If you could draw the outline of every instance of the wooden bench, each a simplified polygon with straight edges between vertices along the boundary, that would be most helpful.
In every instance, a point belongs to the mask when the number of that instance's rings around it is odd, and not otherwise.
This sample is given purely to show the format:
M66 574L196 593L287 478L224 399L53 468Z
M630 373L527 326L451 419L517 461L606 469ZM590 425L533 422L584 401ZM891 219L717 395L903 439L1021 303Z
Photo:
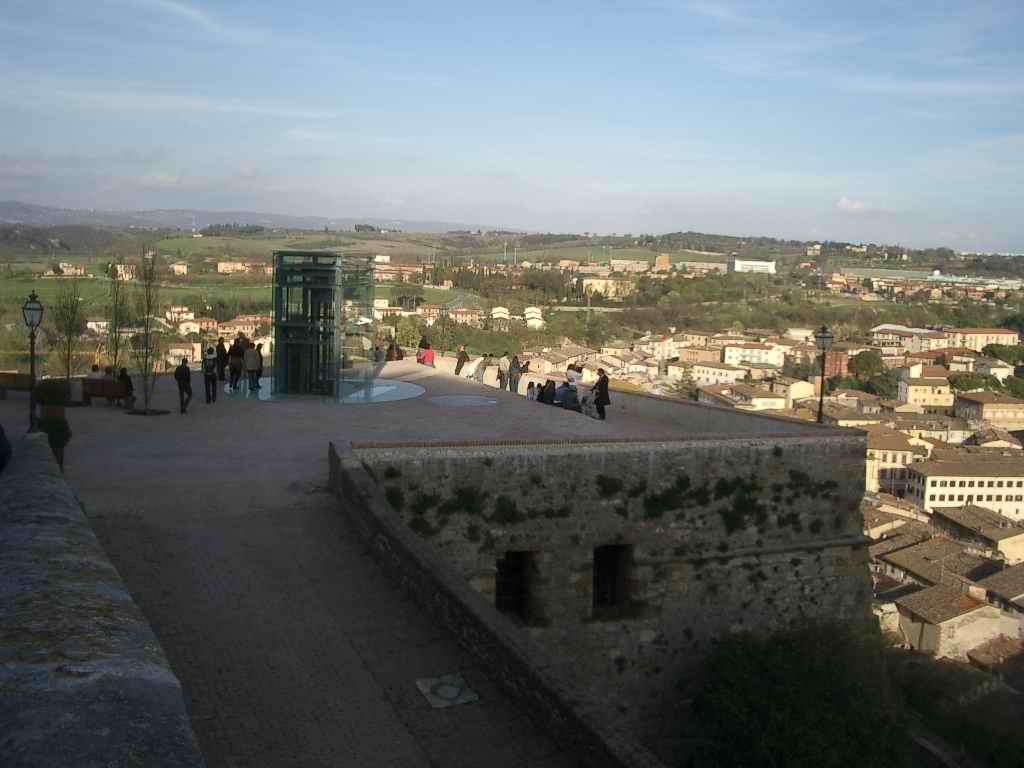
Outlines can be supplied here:
M82 398L85 405L91 406L93 397L110 400L123 400L128 397L128 390L124 383L115 380L103 379L87 379L82 379Z
M30 392L31 390L31 379L30 374L14 372L0 372L0 400L6 400L8 390Z

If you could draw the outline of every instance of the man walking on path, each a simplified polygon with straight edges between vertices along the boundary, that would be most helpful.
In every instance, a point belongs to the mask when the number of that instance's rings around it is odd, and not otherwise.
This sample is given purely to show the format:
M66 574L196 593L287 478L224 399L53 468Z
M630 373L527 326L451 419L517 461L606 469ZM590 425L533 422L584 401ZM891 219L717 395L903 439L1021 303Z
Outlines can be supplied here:
M209 347L207 350L203 360L202 367L204 378L206 404L215 403L217 398L218 380L217 376L218 368L218 360L217 355L213 347Z
M225 382L225 372L228 362L228 352L225 344L224 337L219 337L216 351L216 370L217 380L221 382Z
M191 372L189 368L187 358L182 357L181 363L175 370L174 377L178 386L179 394L180 410L181 414L185 414L188 406L192 398L191 377Z
M509 382L510 361L507 350L498 361L498 379L499 389L507 389Z
M264 359L262 351L262 343L258 343L255 348L259 359L258 371L257 374L257 389L261 388L259 382L263 377L264 363Z
M609 380L603 368L598 368L598 379L593 389L594 403L598 416L599 420L605 420L606 415L605 410L605 406L610 405L609 390Z
M460 345L458 349L457 361L454 373L455 376L460 376L465 363L469 362L470 358L465 349L465 345Z
M249 391L254 392L259 389L258 373L260 365L260 357L255 348L253 343L249 341L243 352L244 367L248 378Z

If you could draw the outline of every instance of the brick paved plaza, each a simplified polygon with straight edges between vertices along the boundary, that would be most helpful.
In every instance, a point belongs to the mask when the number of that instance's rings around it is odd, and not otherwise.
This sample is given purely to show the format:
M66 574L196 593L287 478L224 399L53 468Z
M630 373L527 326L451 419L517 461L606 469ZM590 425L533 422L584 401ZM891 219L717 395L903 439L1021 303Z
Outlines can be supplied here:
M463 440L620 436L625 426L597 422L404 363L390 366L385 375L415 380L427 391L418 399L372 405L340 406L309 400L263 401L225 398L207 407L196 376L196 398L187 416L178 415L172 381L159 381L156 404L173 412L150 418L129 416L104 404L67 410L74 435L67 452L65 475L84 504L106 549L157 633L183 685L194 729L211 766L552 766L573 764L489 680L484 670L394 588L363 547L332 496L325 492L327 440ZM415 679L459 671L480 695L480 702L433 710L415 687ZM0 404L0 421L12 436L24 430L25 396L14 393ZM498 402L486 407L448 407L444 396L482 394ZM665 428L633 420L628 431L639 436L666 434Z

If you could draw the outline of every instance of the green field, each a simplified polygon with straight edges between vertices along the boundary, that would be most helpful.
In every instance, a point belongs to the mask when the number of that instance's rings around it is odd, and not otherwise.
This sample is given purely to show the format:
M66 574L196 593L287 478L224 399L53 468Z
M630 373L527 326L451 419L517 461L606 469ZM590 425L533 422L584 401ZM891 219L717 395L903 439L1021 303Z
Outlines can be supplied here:
M334 234L319 233L258 236L208 236L196 239L189 235L167 238L158 241L153 245L163 256L190 260L217 257L225 260L246 259L269 261L274 250L286 249L333 249L345 252L366 252L392 255L394 258L415 261L416 257L431 255L432 249L423 236L413 235L364 236L354 233Z
M611 259L622 259L639 260L653 262L658 253L650 249L639 247L615 248L593 245L595 246L579 246L555 247L527 251L520 248L518 255L519 261L554 260L567 259L581 261L607 261ZM510 247L509 255L510 259L513 253Z

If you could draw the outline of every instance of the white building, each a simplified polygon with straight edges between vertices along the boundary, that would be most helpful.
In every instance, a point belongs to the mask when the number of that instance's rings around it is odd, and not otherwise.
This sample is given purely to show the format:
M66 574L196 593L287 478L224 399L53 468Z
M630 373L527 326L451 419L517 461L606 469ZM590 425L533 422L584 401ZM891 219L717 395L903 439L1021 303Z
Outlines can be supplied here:
M165 315L166 319L171 322L178 322L186 320L194 320L195 316L194 311L187 306L180 306L172 305L166 310Z
M927 461L908 466L907 498L930 514L935 507L947 507L952 505L975 504L995 511L1013 520L1024 520L1024 461L1001 458L970 457L957 461Z
M776 261L748 260L740 259L734 257L730 262L730 272L735 273L747 273L776 274Z
M376 254L374 257L374 264L385 264L390 265L391 261L391 256L386 254Z
M781 367L785 361L785 354L783 349L759 343L732 343L722 346L722 362L732 366L738 366L742 363L763 363Z
M170 271L176 276L187 276L189 271L189 265L187 262L174 262L170 264Z
M545 323L542 311L539 307L530 306L524 309L524 316L527 327L531 329L539 329L544 327Z
M747 373L744 369L723 363L695 363L691 369L691 378L695 385L702 386L717 384L731 384L742 380Z

